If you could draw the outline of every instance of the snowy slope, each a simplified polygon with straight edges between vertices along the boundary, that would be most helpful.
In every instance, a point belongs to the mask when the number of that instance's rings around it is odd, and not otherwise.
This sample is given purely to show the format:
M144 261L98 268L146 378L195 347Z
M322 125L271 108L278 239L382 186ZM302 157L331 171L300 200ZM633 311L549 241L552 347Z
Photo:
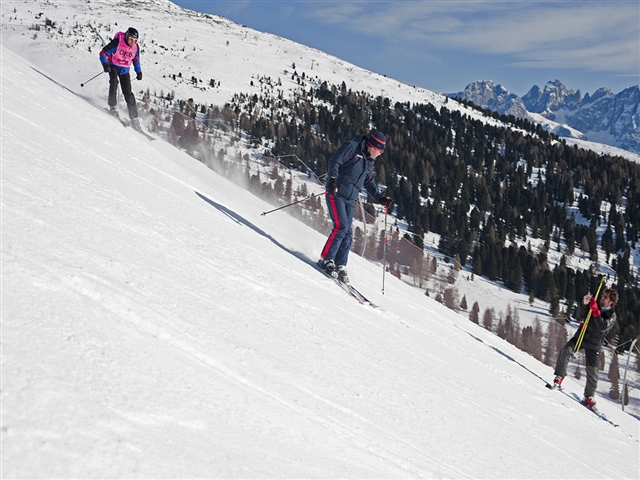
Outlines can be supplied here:
M601 409L622 427L614 429L566 395L543 388L552 370L390 275L381 296L381 271L355 255L349 266L354 284L382 306L375 310L357 303L312 267L325 238L286 215L259 216L269 206L162 141L149 142L50 80L2 46L2 471L5 478L432 478L638 478L640 423L602 396ZM568 393L582 394L582 384L567 378Z

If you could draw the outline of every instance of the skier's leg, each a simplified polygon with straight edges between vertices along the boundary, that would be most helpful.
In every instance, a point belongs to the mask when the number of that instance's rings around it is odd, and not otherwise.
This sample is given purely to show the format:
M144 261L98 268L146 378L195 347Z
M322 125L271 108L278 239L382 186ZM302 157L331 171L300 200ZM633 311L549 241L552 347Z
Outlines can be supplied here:
M132 92L131 85L130 75L131 74L127 73L120 76L120 82L123 94L128 108L129 116L132 120L138 117L137 105L136 104L135 96Z
M575 348L575 340L571 339L561 350L558 356L555 369L554 375L562 377L566 377L567 373L567 366Z
M339 247L335 257L335 262L337 266L346 266L352 242L352 224L355 201L345 202L345 214L346 218L345 227L345 231L343 239Z
M321 258L328 260L334 260L346 234L348 221L344 200L340 197L336 196L326 195L326 199L329 209L329 213L334 226L326 242L321 254Z
M119 76L116 68L112 65L109 72L109 89L108 104L111 108L117 105L117 91L119 80L118 81Z
M584 393L585 397L594 397L597 387L598 379L598 375L599 351L591 349L585 349L586 363L586 370L587 378Z

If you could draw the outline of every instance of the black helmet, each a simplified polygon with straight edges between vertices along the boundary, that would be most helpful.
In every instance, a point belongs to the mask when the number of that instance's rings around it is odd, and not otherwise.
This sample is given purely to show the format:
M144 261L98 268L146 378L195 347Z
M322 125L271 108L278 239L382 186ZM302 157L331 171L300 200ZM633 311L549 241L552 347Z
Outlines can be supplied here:
M137 30L135 28L131 27L129 27L126 32L125 35L125 39L127 42L129 38L132 37L138 39L139 35Z

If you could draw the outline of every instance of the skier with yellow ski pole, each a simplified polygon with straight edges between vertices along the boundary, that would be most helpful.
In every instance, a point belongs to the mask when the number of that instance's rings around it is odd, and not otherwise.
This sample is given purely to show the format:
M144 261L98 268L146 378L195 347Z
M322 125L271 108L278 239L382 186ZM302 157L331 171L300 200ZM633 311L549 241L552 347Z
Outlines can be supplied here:
M601 280L595 296L588 294L584 296L576 315L577 319L583 319L576 334L567 342L560 352L557 360L553 384L549 384L548 388L560 388L563 380L567 373L567 367L570 357L581 350L585 350L587 382L585 387L583 403L589 408L596 409L595 393L597 388L598 376L599 356L606 337L615 324L616 318L614 308L618 300L618 292L613 289L605 289L598 302L598 297L604 284L604 275Z

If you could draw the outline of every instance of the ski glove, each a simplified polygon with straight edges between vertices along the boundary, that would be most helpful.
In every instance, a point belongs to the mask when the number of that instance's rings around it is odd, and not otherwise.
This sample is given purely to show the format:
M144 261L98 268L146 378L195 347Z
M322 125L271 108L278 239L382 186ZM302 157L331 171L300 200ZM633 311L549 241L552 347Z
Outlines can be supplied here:
M328 182L327 185L327 194L331 196L335 195L337 191L336 184L337 181L335 177L331 177Z
M392 200L389 196L385 196L378 199L378 203L385 206L385 207L389 208L393 205L393 201Z
M110 71L110 67L108 63L104 63L106 64L103 64L103 68L105 73L109 73Z
M137 72L136 78L137 80L141 80L143 75L142 76L142 72Z
M595 297L592 297L589 304L589 308L590 308L594 317L599 317L601 313L600 311L596 300Z

